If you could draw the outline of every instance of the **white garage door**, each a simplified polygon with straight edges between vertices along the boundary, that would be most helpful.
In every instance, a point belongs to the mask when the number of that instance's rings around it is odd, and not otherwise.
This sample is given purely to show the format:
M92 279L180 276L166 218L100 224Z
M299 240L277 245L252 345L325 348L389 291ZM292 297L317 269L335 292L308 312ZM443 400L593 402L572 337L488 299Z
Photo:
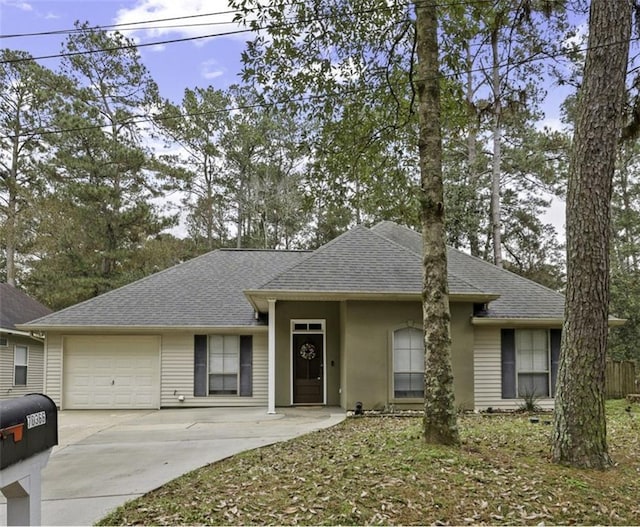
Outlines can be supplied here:
M68 409L106 409L159 408L160 390L160 377L159 338L147 336L71 336L64 339L63 372L63 408Z

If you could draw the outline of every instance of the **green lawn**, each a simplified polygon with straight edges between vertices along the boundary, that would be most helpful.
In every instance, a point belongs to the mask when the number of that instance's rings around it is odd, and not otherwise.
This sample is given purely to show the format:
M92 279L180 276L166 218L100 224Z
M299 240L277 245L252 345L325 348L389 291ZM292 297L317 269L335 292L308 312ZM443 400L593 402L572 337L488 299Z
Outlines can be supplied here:
M286 442L241 454L190 473L120 508L102 520L99 525L171 524L281 525L312 524L492 524L529 525L571 524L640 525L640 406L635 405L631 414L625 412L625 401L614 401L607 404L609 448L616 465L606 472L571 469L551 464L549 460L551 426L544 423L545 415L539 424L529 423L529 416L518 414L464 415L458 419L463 443L460 449L425 445L421 439L420 418L378 417L349 419L335 427Z

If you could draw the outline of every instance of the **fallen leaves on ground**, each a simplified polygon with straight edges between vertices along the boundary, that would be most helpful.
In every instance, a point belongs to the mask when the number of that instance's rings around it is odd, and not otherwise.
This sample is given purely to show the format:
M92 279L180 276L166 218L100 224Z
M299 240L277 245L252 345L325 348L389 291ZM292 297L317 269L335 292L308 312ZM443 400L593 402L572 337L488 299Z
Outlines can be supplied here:
M427 445L421 439L421 419L415 418L382 417L350 419L337 426L290 441L247 452L190 473L142 497L130 502L102 520L100 525L174 524L245 525L418 525L431 524L480 525L568 525L579 524L640 525L640 458L638 451L640 411L630 416L616 403L608 405L610 453L617 465L605 472L573 469L552 464L549 457L551 426L530 423L527 416L512 414L465 415L459 418L462 441L460 449Z

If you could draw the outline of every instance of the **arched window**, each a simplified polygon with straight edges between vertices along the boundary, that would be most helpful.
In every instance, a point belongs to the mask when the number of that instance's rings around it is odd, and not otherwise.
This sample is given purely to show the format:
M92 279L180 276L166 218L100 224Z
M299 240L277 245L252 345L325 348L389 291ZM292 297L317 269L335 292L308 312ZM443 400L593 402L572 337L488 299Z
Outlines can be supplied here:
M409 327L393 331L393 384L394 398L424 398L424 343L422 330Z

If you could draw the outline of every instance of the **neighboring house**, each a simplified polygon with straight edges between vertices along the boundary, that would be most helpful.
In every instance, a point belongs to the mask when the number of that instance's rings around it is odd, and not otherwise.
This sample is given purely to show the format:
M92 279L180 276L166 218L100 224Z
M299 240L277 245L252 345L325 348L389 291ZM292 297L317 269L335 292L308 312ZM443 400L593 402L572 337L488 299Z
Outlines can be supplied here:
M421 235L390 222L383 222L371 228L359 226L312 252L229 249L214 251L95 298L23 325L22 330L46 332L46 366L45 391L63 408L152 408L186 406L263 406L271 413L276 407L302 404L335 405L350 409L360 400L366 408L420 406L424 373L421 295ZM540 285L451 248L448 257L453 369L456 404L466 409L517 408L526 396L535 394L540 405L550 407L553 403L564 301L563 296Z
M29 331L17 330L16 325L24 323L51 313L51 310L13 286L5 283L0 283L0 399L20 396L31 393L39 393L43 391L44 353L44 338L34 337Z

